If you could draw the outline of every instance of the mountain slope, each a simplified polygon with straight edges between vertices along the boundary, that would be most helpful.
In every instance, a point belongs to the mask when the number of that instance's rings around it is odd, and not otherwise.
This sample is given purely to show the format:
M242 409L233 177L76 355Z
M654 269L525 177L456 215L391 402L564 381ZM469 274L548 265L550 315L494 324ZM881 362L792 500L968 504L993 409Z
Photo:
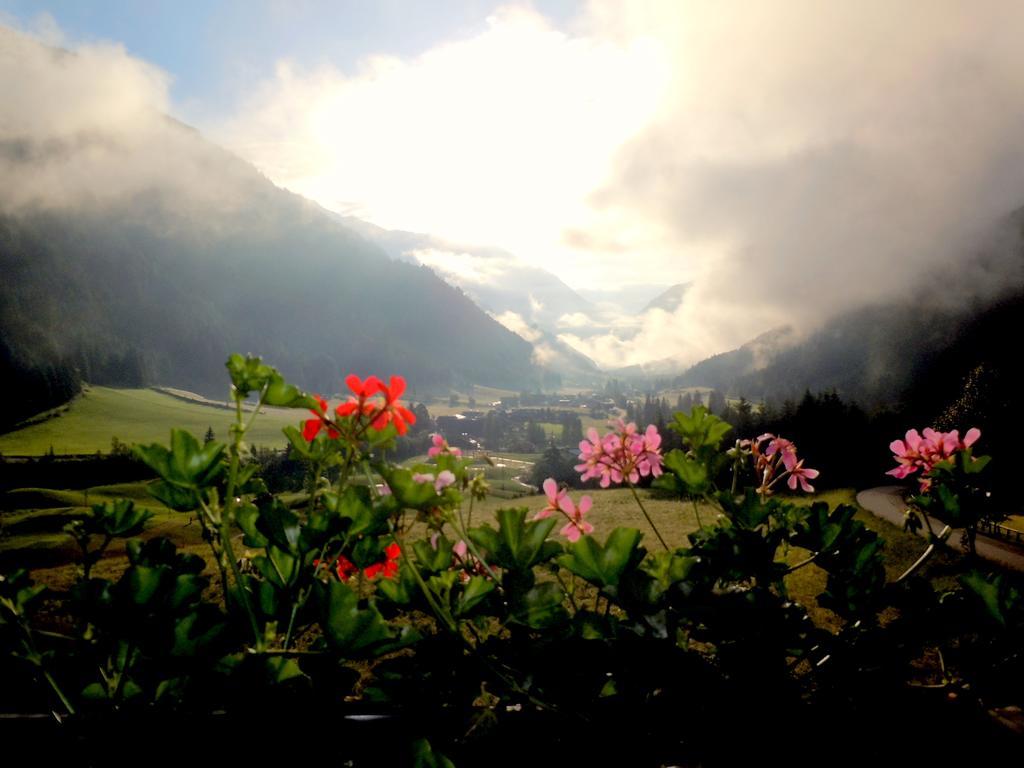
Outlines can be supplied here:
M338 391L347 372L406 375L413 390L471 383L520 388L539 380L531 346L480 310L469 298L425 268L393 260L314 204L276 187L245 163L203 140L195 131L160 116L149 125L149 144L141 149L113 134L50 140L26 135L0 142L0 170L11 183L49 172L75 190L75 200L0 200L0 372L10 395L0 410L0 423L8 425L72 396L80 380L116 385L164 384L222 397L226 389L225 358L232 351L259 353L302 386L327 393ZM195 177L140 170L130 179L130 192L115 192L100 172L85 179L70 172L83 155L112 175L121 164L140 169L139 153L174 156L176 166L195 168Z
M653 309L660 309L666 312L672 313L678 308L690 287L692 283L680 283L671 286L663 292L648 302L641 311L641 315Z

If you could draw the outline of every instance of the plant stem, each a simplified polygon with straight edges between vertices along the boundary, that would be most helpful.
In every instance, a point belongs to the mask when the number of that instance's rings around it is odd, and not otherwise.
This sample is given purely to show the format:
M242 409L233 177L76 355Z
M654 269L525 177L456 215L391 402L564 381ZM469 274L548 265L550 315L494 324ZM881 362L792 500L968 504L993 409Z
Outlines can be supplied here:
M783 575L787 575L801 568L814 562L821 553L819 552L815 552L808 558L788 568Z
M562 587L564 592L568 598L575 612L579 613L579 607L575 600L574 596L563 580L561 575L557 570L555 573L557 579Z
M235 392L236 412L236 424L233 431L234 435L230 452L230 468L223 513L219 522L218 529L222 549L232 573L239 596L249 620L257 648L263 649L265 640L260 631L248 592L244 586L233 551L230 528L234 521L235 494L240 466L240 454L242 439L254 422L265 399L268 384L263 387L250 419L244 424L241 398Z
M454 619L447 611L443 611L434 598L415 565L409 558L406 550L398 537L393 536L392 539L399 547L403 564L411 570L425 598L437 617L442 620L446 628L453 634L461 636L458 630L458 626Z
M243 583L233 551L230 540L230 533L227 526L222 524L220 528L222 547L232 573L236 587L245 610L252 630L257 648L262 649L264 645L264 638L260 632L255 614L250 601L248 592Z
M127 677L127 673L132 663L135 652L134 644L129 643L125 655L125 660L118 674L118 680L114 695L115 706L119 705L123 694L124 687Z
M952 532L952 528L947 524L936 538L937 540L931 543L917 561L913 564L897 579L895 583L899 583L910 577L914 573L933 555L937 548L938 542L944 542Z
M699 506L695 498L691 499L693 506L696 518L700 530L704 530L704 526L699 512Z
M283 644L283 648L286 652L289 647L296 617L301 603L297 600L293 604Z
M42 668L42 673L44 678L57 696L67 711L69 715L75 715L76 713L75 709L66 697L57 683L48 670Z
M643 504L633 484L626 478L626 483L630 489L634 498L647 521L658 539L667 552L670 549L658 530Z
M206 502L201 500L199 519L205 535L208 535L209 544L219 571L221 578L225 608L228 609L228 599L230 592L230 584L224 562L224 557L219 538L219 524L214 517L212 510L207 506Z
M468 535L467 531L461 524L461 519L458 527L453 518L451 522L456 531L462 538L471 554L481 563L489 575L495 583L500 593L503 593L502 585L495 572L481 555Z

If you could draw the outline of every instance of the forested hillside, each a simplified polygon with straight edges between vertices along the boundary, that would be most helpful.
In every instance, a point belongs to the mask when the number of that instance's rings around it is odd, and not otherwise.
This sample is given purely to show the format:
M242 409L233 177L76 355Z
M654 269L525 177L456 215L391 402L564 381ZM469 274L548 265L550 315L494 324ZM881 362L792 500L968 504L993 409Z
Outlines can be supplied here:
M244 163L205 142L191 130L167 120L166 132L192 150L218 194L210 205L210 190L163 184L154 178L142 192L97 204L53 207L29 206L0 215L0 370L7 393L0 419L6 426L69 398L82 380L100 384L134 386L156 383L221 396L226 392L223 362L232 350L262 354L303 387L326 392L338 391L344 372L404 374L413 388L444 388L462 381L522 388L535 381L532 346L487 316L470 299L425 268L394 261L310 202L277 188ZM80 146L25 145L0 147L1 159L14 166L46 159L47 153L77 152ZM96 195L103 195L103 179L96 178Z

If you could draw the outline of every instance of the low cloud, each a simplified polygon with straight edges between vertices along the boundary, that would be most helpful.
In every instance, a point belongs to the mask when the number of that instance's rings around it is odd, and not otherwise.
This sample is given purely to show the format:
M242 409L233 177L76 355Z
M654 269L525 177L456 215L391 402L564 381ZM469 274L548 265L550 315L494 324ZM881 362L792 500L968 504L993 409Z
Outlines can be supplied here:
M494 246L513 253L532 266L549 269L575 286L587 277L588 254L570 251L561 245L563 228L577 219L588 195L607 181L614 152L648 123L658 103L665 72L661 49L642 38L618 41L564 31L530 7L511 5L497 10L482 28L454 41L444 41L414 58L372 57L350 72L328 64L308 70L287 61L278 62L275 77L259 85L236 113L217 127L216 135L280 184L337 211L360 216L386 228L430 233L451 242Z
M527 322L520 314L511 311L507 311L497 315L493 315L494 319L503 325L509 330L530 342L536 342L542 337L543 333L531 326Z
M433 248L409 250L405 255L414 259L420 263L430 267L445 277L457 278L457 282L490 285L500 282L514 263L511 259Z
M329 64L308 71L285 62L232 114L207 129L277 182L336 210L362 213L382 226L437 234L448 242L482 244L505 250L582 288L691 282L678 310L609 318L543 297L544 312L559 321L562 339L609 368L667 358L690 362L736 346L771 328L788 325L803 333L827 317L870 301L967 302L1024 282L1017 242L990 237L992 222L1024 204L1024 49L1024 4L1010 0L825 3L808 0L742 4L692 2L611 3L594 0L561 29L535 10L513 7L496 12L486 27L407 59L376 56L349 73ZM96 208L148 197L181 207L183 222L212 210L229 210L247 195L257 174L169 117L168 74L107 42L55 49L20 31L0 26L0 211L6 213L50 207ZM440 271L499 287L505 263L438 250L417 256ZM531 334L529 303L501 316ZM52 43L61 36L45 19L37 34Z
M159 69L126 53L122 46L108 42L76 46L73 51L51 45L62 38L51 22L43 26L42 40L12 28L0 26L0 148L0 212L13 213L57 208L90 211L133 202L146 195L184 217L233 208L247 195L248 185L259 174L241 162L225 162L225 152L202 141L195 131L169 118L168 75ZM209 172L211 166L220 169L216 175Z
M593 322L587 315L581 312L567 313L561 316L558 320L559 327L568 328L581 328L592 324Z
M1019 43L1024 6L1016 2L867 2L835 4L795 0L766 4L662 3L591 6L591 35L654 36L672 56L672 80L657 118L619 152L612 180L590 198L604 223L587 231L589 248L622 251L624 231L643 232L633 245L654 269L685 261L693 286L674 314L648 313L639 333L620 345L613 336L587 339L588 353L606 363L614 356L622 365L671 356L687 362L736 346L764 331L787 323L804 330L841 311L877 301L967 302L994 287L1022 281L1019 252L988 237L997 219L1024 203L1024 50Z

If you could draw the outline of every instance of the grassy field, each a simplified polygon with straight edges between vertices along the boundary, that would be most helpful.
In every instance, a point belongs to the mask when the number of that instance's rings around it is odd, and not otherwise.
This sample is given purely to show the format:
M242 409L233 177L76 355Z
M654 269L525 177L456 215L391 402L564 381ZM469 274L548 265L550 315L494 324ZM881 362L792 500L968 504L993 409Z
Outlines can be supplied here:
M227 441L229 424L233 422L233 414L230 410L186 401L148 389L116 389L93 386L73 402L68 410L49 420L12 432L0 435L0 453L11 455L43 455L51 449L57 454L82 454L109 450L114 437L126 444L158 442L167 443L172 426L187 429L200 439L210 427L218 440ZM250 444L280 447L287 443L280 429L289 424L297 424L308 415L303 411L281 409L265 409L248 435Z

